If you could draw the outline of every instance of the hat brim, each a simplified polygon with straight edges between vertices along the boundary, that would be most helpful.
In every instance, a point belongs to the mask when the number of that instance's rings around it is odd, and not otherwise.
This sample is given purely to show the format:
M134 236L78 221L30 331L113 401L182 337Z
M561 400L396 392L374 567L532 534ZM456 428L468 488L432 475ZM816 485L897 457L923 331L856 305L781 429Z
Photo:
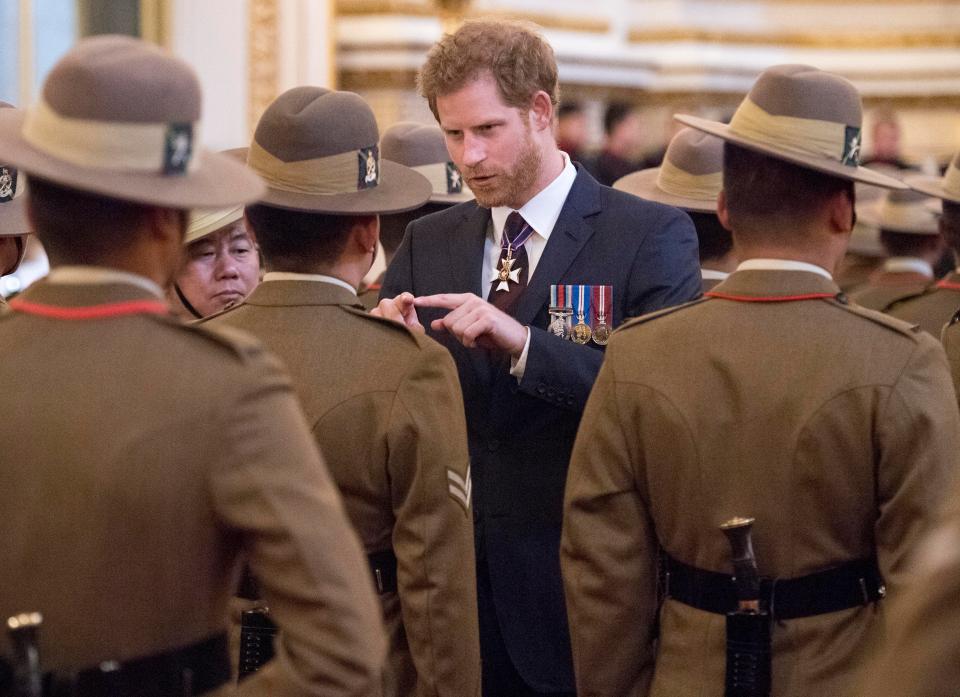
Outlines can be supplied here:
M273 188L268 185L265 195L260 199L261 203L275 207L293 210L331 214L364 215L400 213L420 207L430 199L433 192L429 180L417 172L400 164L380 159L380 178L377 186L370 189L333 194L311 194L286 191Z
M0 237L9 237L20 236L32 233L33 231L27 215L26 195L22 195L7 202L0 205Z
M243 164L225 155L204 149L197 152L198 164L183 175L173 176L133 171L110 170L74 164L40 151L23 139L21 132L25 115L22 111L0 110L0 149L6 162L22 170L30 177L40 178L70 188L132 202L181 209L206 208L223 208L258 200L265 188L259 177Z
M613 188L632 194L647 200L690 211L708 213L716 213L717 207L716 200L710 201L677 196L668 193L659 188L656 183L660 170L659 168L651 168L631 173L614 182Z
M960 203L960 193L949 193L943 186L943 179L940 177L935 177L927 175L913 175L905 178L905 182L910 188L914 190L932 197L956 203Z
M939 223L934 219L932 225L926 227L896 223L884 219L882 213L883 200L877 200L857 207L857 216L860 221L879 230L887 230L892 232L908 234L934 236L939 234Z
M728 124L683 114L678 114L673 117L681 123L724 140L741 146L800 166L848 180L856 181L884 188L901 190L909 188L900 180L860 166L850 167L827 159L787 152L767 144L755 141L732 132Z

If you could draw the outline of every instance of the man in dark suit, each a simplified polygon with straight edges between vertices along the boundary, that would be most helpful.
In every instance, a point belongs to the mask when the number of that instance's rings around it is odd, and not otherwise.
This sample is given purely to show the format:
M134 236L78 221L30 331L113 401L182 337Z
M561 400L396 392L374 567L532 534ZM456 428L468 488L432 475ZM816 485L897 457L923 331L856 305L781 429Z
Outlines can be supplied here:
M695 298L701 290L695 230L685 213L603 187L556 148L553 131L557 92L557 66L551 47L526 24L471 21L433 47L420 75L420 87L444 132L450 154L477 199L413 222L386 276L377 313L423 330L448 347L456 361L464 395L473 475L483 690L486 696L565 695L575 690L559 563L559 543L566 469L581 413L602 360L602 347L590 339L582 346L547 332L551 285L582 284L613 286L605 325ZM585 320L599 328L597 315ZM595 338L605 344L602 331Z

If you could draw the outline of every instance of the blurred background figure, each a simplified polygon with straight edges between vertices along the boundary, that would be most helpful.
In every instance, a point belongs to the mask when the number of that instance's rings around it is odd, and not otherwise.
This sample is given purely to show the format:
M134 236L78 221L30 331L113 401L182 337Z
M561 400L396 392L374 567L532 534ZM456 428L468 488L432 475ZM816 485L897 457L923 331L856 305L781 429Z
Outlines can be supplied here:
M452 205L474 199L473 195L455 164L450 160L442 131L438 126L406 122L400 122L387 129L381 137L380 150L382 158L407 166L424 175L431 183L432 193L428 202L413 210L399 213L380 214L380 242L388 267L399 247L409 223L424 216L446 209ZM360 300L368 310L377 305L384 273L359 293Z
M196 212L191 215L190 223L184 242L186 248L182 264L168 293L169 301L174 313L187 320L204 318L239 303L251 293L260 281L260 264L259 251L243 217L243 207L238 207L210 212Z
M939 232L938 217L931 209L932 198L915 191L891 191L879 202L861 207L858 217L868 224L875 224L880 229L880 242L889 258L871 275L866 283L852 290L850 296L858 305L885 312L897 301L923 292L934 279L934 267L943 256L946 246Z
M902 158L901 143L901 126L895 112L887 108L876 113L872 131L872 146L870 154L865 158L863 164L874 169L886 169L903 170L914 169Z
M641 167L641 163L638 157L642 144L641 119L634 105L615 102L608 106L604 116L604 130L605 136L603 148L596 158L587 168L601 184L610 186L619 179Z
M586 148L589 142L589 124L587 115L582 104L578 102L562 102L558 110L557 134L556 136L558 147L569 155L571 161L580 162L584 160Z
M697 231L703 290L708 291L726 278L737 266L731 233L722 226L717 216L717 198L722 187L723 148L721 140L690 128L682 128L670 142L661 167L645 169L622 178L615 183L613 187L646 199L677 207L686 211L693 221Z

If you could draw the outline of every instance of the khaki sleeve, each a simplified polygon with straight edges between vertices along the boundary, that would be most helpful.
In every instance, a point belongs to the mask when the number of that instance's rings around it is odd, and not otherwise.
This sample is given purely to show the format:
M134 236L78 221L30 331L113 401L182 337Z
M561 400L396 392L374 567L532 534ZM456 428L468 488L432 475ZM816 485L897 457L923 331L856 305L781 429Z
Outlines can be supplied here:
M422 350L400 384L389 420L389 467L395 518L393 543L398 562L398 579L402 616L418 678L417 697L477 697L480 693L480 661L470 474L464 408L455 364L449 354L437 344Z
M953 384L958 399L960 399L960 323L952 323L944 326L941 336L942 343L947 357Z
M878 651L865 665L848 697L893 697L942 697L956 694L960 679L960 663L956 659L960 649L960 633L956 630L960 619L960 605L955 601L960 595L960 488L955 484L950 491L947 509L932 534L926 538L917 556L918 576L898 598L893 598L887 619L888 633Z
M572 454L565 495L563 532L561 542L561 563L571 635L577 691L581 697L646 697L652 677L654 657L654 630L656 615L656 539L645 495L635 485L643 476L638 436L629 412L622 412L613 367L617 353L615 344L610 345L596 384L587 403Z
M876 477L879 515L875 527L875 533L879 565L891 599L895 598L915 570L912 559L922 535L927 531L932 516L943 500L945 491L957 475L960 453L960 415L943 350L937 342L923 334L919 343L892 389L878 416L878 445Z
M239 534L262 593L280 630L275 660L240 685L238 694L276 697L315 695L349 697L373 694L379 688L386 644L380 611L361 546L346 517L338 493L318 453L286 375L275 360L262 355L247 363L236 400L222 416L229 440L224 445L222 459L211 477L214 507L227 528Z

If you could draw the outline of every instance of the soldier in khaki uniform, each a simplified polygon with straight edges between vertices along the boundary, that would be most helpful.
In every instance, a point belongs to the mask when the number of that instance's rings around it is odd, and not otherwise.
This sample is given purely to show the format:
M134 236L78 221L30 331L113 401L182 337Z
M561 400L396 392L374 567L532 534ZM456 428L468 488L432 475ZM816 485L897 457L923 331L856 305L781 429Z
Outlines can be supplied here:
M282 95L266 110L257 127L247 161L268 183L268 193L259 205L247 207L247 216L268 264L264 281L243 304L210 319L208 325L238 327L260 337L287 364L316 439L342 493L348 513L366 549L378 588L390 640L388 664L380 694L410 697L474 697L479 695L480 679L471 500L471 481L462 401L456 369L450 355L439 344L396 323L366 314L355 291L371 265L378 235L378 215L419 207L432 195L426 177L377 155L378 131L371 108L355 94L301 86Z
M915 324L935 336L940 336L945 324L952 319L960 308L960 271L954 270L936 283L930 286L921 294L893 304L887 312L891 315ZM960 152L950 164L943 179L926 177L908 177L906 182L923 194L930 195L943 199L939 230L944 240L953 252L956 263L960 266Z
M572 457L566 492L562 561L579 695L618 697L718 697L725 693L725 613L736 608L730 549L718 525L736 516L755 517L754 544L760 574L774 580L760 597L771 613L773 697L843 696L868 636L882 624L880 583L895 597L912 571L907 560L946 481L956 472L960 441L960 420L941 347L931 337L887 316L849 304L828 273L842 257L854 219L853 179L895 188L900 182L856 166L862 110L857 90L842 78L805 66L780 66L764 71L728 126L688 116L679 120L725 139L724 188L717 207L722 222L731 229L742 261L736 272L699 301L638 319L615 332L585 412ZM657 607L657 557L665 553L666 600Z
M178 266L189 207L217 208L255 200L263 184L241 164L200 149L194 140L201 104L200 86L190 67L145 43L121 36L83 40L50 71L39 102L23 115L0 114L0 154L31 177L29 212L54 267L48 279L32 286L0 315L0 381L13 409L1 421L0 617L42 612L41 651L44 670L52 671L60 694L171 697L226 691L229 673L224 634L227 604L236 585L241 552L247 556L280 627L276 660L239 687L240 695L368 695L375 687L385 650L383 631L362 553L285 374L259 343L238 333L186 327L167 313L162 290ZM0 638L0 657L13 658L5 631Z
M890 192L881 200L863 207L858 213L864 222L879 227L880 241L889 256L878 269L872 274L866 283L849 291L851 300L864 307L886 312L897 302L923 293L934 281L933 267L943 255L946 247L939 231L936 213L930 209L931 198L912 190Z
M642 170L628 175L615 182L613 187L645 199L681 208L689 214L697 230L703 290L708 291L724 280L737 265L730 233L720 223L716 216L717 198L722 187L722 140L689 128L683 128L671 139L660 167Z
M32 231L26 212L26 182L24 177L20 176L16 168L5 164L0 160L0 276L8 275L16 271L24 257L27 244L27 236ZM12 105L0 101L0 109L13 109ZM2 296L0 296L0 308L6 304Z

